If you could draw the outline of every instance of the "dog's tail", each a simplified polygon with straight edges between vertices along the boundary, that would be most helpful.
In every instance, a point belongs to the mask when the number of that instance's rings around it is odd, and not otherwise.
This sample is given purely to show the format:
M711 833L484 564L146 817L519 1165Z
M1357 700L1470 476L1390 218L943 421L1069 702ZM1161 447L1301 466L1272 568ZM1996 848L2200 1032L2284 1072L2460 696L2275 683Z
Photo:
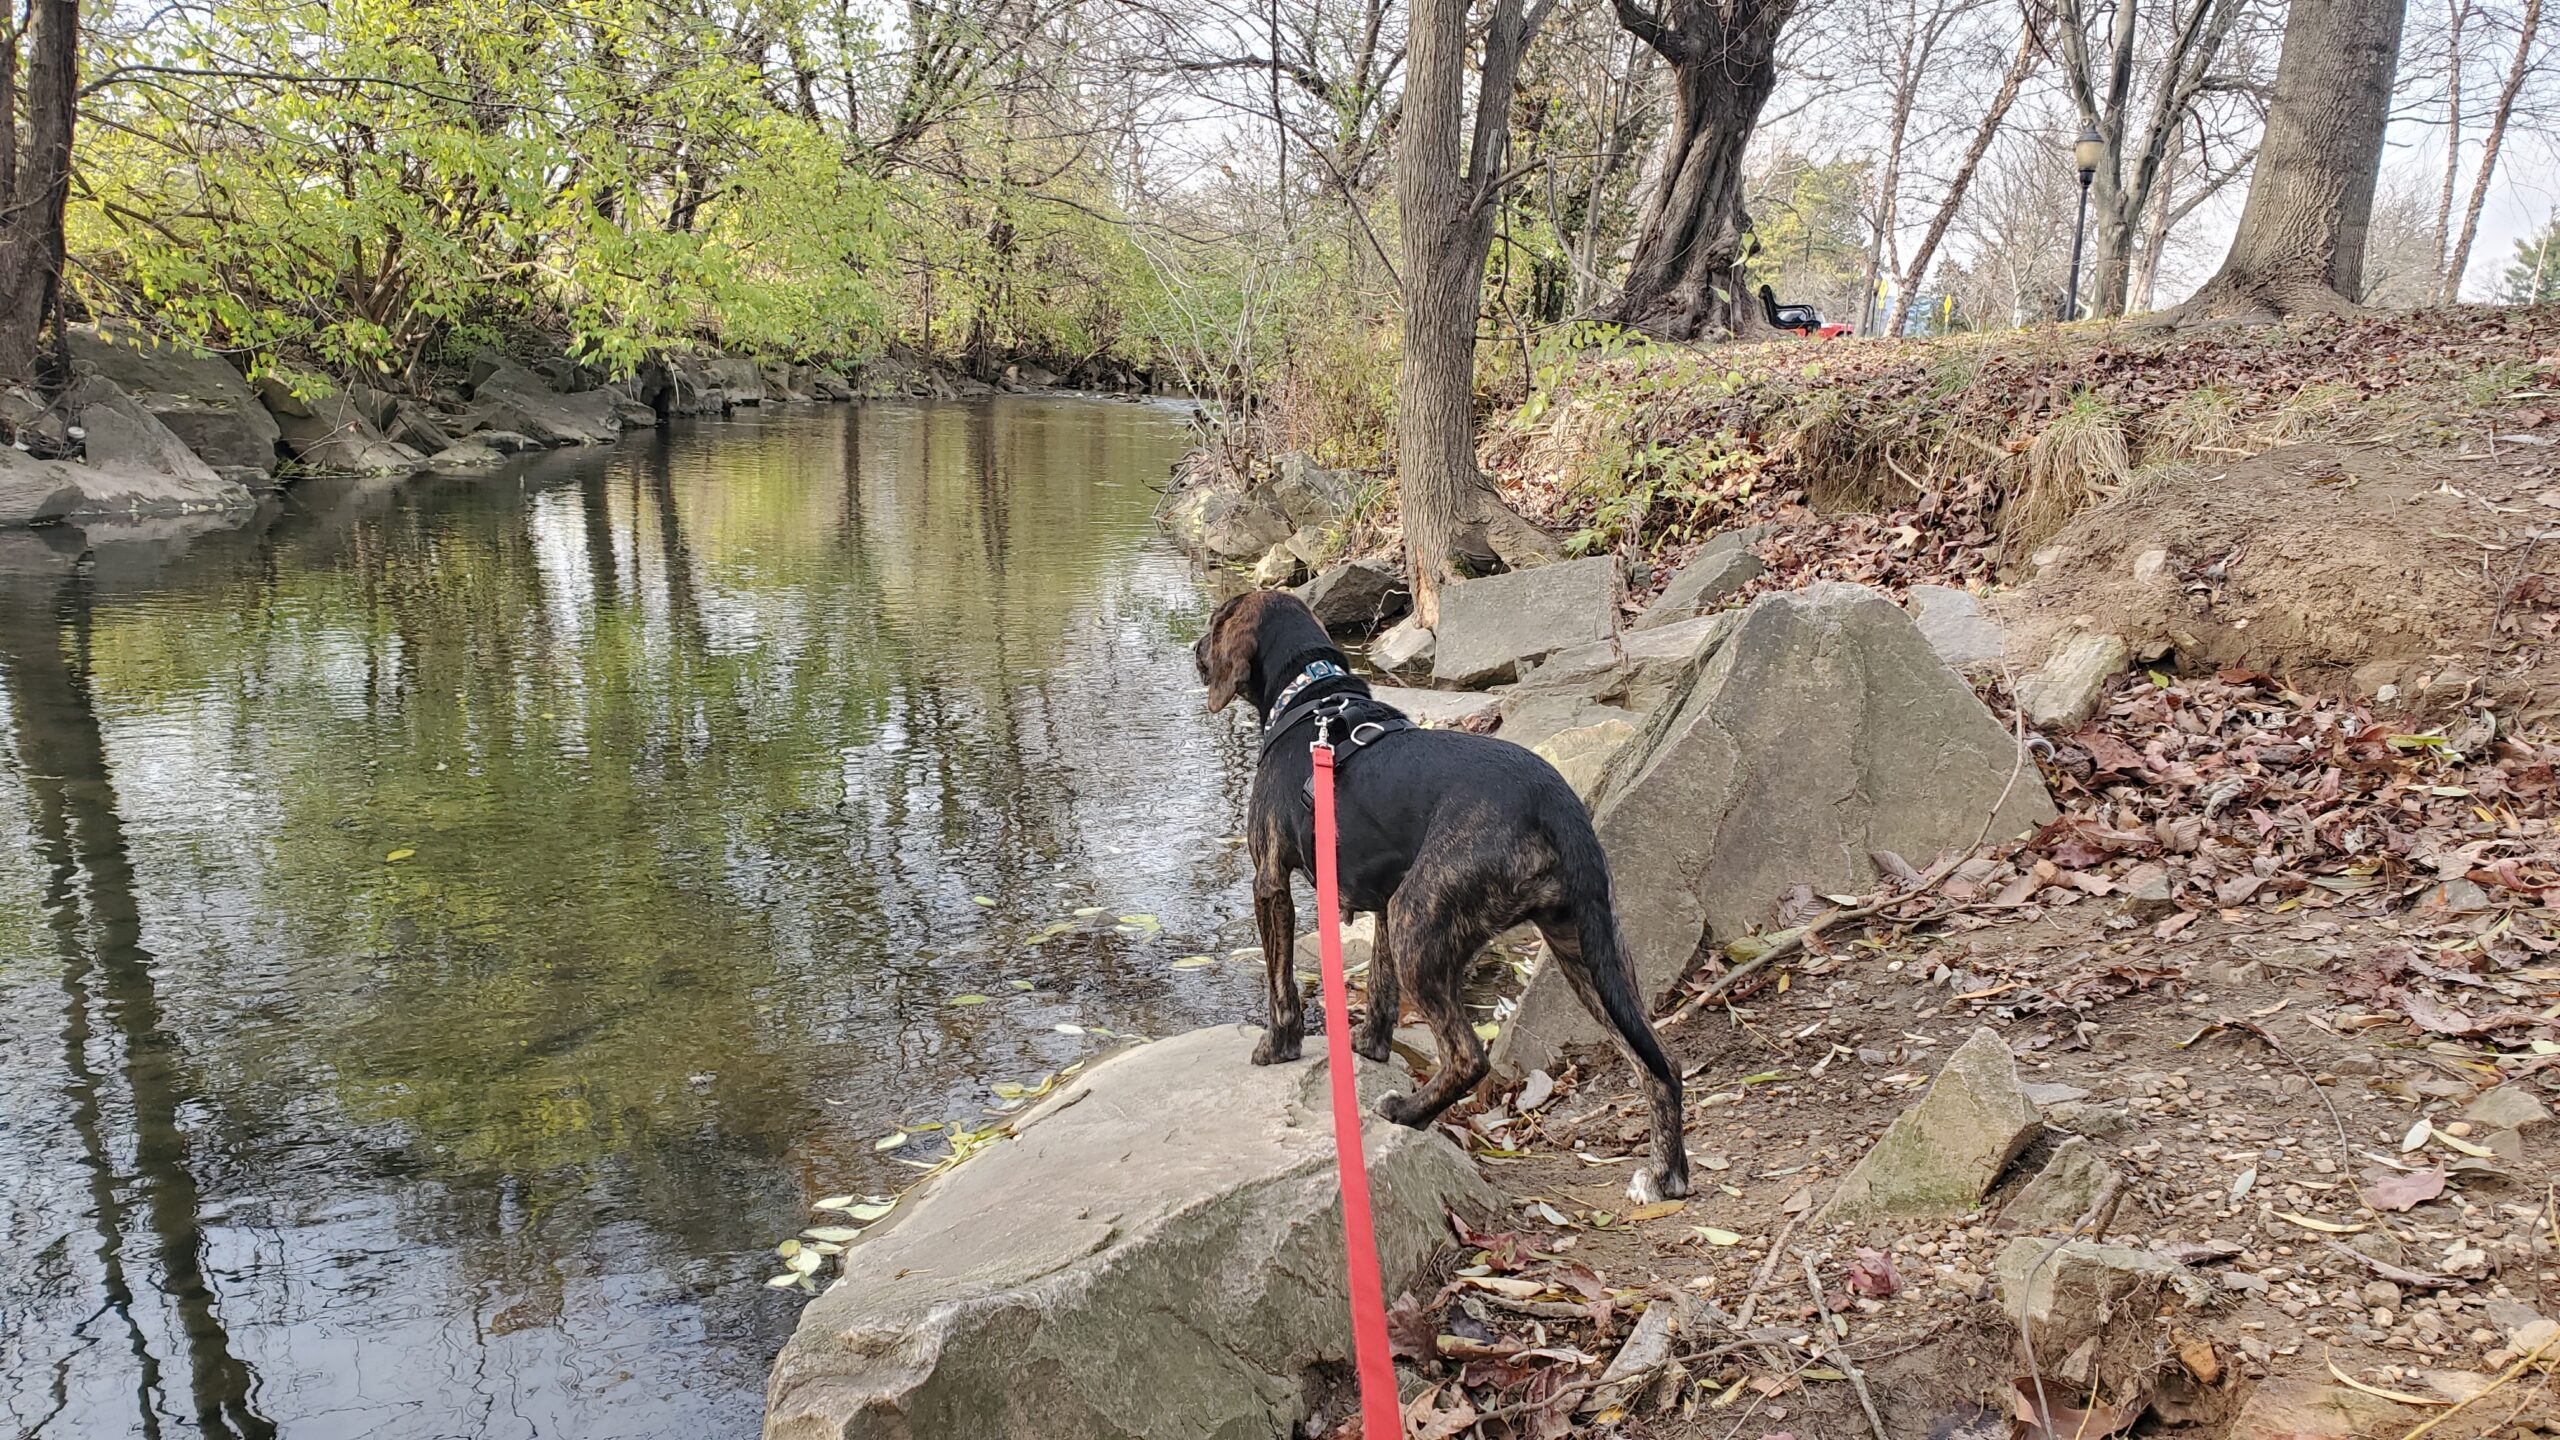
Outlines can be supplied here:
M1615 911L1605 857L1595 835L1584 827L1578 835L1561 838L1567 874L1592 879L1578 887L1575 907L1581 961L1600 1005L1597 1018L1619 1035L1632 1055L1652 1077L1678 1094L1680 1082L1649 1021Z

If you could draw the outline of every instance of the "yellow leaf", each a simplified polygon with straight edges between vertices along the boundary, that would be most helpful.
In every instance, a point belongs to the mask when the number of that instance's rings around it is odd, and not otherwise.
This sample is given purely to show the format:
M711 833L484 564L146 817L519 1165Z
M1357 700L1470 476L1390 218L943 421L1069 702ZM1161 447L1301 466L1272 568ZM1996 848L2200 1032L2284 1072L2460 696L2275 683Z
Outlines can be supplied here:
M901 1130L888 1135L875 1142L874 1147L875 1151L885 1151L897 1149L909 1143L912 1137L905 1131Z
M2452 1400L2389 1390L2359 1381L2348 1375L2335 1364L2333 1358L2325 1362L2330 1373L2341 1383L2354 1390L2398 1403L2415 1406L2445 1406L2455 1404Z
M2371 1228L2364 1224L2341 1224L2319 1220L2289 1212L2275 1211L2275 1217L2303 1228L2326 1234L2348 1234L2359 1233Z
M1672 1199L1643 1204L1629 1211L1623 1218L1630 1223L1640 1223L1676 1214L1685 1209L1685 1200Z
M404 847L395 849L387 853L385 857L386 863L395 863L406 860L414 856L416 852L414 848Z
M1462 1283L1515 1299L1528 1299L1545 1292L1548 1287L1538 1282L1503 1276L1467 1276Z
M1744 1237L1737 1233L1711 1226L1693 1226L1693 1233L1710 1244L1721 1248L1734 1246L1740 1243Z

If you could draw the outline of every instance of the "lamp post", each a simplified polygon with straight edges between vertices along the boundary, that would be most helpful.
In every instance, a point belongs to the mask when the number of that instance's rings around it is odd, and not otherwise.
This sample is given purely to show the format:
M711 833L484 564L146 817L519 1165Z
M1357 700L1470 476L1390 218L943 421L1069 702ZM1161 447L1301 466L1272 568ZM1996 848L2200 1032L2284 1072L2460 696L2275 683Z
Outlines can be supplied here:
M2077 317L2077 296L2089 193L2094 174L2105 154L2103 138L2093 126L2080 132L2072 150L2078 167L2079 199L2069 277L2068 292L2062 320L2068 322Z

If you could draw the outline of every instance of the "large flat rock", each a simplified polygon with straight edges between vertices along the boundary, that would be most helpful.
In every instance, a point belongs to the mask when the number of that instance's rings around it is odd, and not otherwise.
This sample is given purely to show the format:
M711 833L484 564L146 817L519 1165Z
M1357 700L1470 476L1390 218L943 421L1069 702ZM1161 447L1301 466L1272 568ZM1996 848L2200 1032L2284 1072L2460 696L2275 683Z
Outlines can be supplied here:
M1097 1065L1023 1122L1018 1135L925 1184L844 1256L845 1275L807 1308L772 1370L764 1435L784 1440L1259 1440L1297 1433L1310 1368L1348 1362L1350 1340L1338 1198L1321 1047L1311 1036L1308 1061L1261 1068L1247 1062L1258 1031L1242 1025L1204 1030L1138 1047ZM1364 1127L1387 1295L1413 1287L1448 1238L1444 1209L1490 1215L1501 1203L1447 1138L1371 1118ZM1386 1067L1363 1064L1363 1105L1401 1079Z
M1446 587L1441 594L1433 679L1441 685L1482 686L1514 680L1523 666L1570 648L1610 638L1620 584L1616 560L1600 556L1463 581Z
M200 471L179 476L133 462L101 466L81 462L38 459L8 446L0 446L0 526L96 518L150 518L249 510L255 503L248 489L239 482Z
M2010 839L2056 813L2031 764L2020 770L2013 737L1933 651L1905 612L1871 588L1827 583L1756 600L1696 657L1637 737L1614 755L1592 798L1593 820L1610 862L1621 922L1645 1002L1653 1004L1680 978L1702 941L1722 943L1766 928L1781 897L1801 882L1821 894L1864 893L1880 878L1870 852L1890 851L1920 867L1981 837ZM1521 1072L1552 1063L1560 1047L1604 1039L1562 979L1541 962L1495 1048L1496 1064Z
M545 446L609 444L618 439L623 426L613 395L602 388L566 393L554 390L539 374L508 359L485 355L475 361L473 417L482 428L525 434ZM752 377L755 368L749 363L745 371Z
M73 326L66 329L64 339L75 370L108 379L132 397L210 467L271 472L277 461L278 426L241 373L218 357L151 337L125 327Z

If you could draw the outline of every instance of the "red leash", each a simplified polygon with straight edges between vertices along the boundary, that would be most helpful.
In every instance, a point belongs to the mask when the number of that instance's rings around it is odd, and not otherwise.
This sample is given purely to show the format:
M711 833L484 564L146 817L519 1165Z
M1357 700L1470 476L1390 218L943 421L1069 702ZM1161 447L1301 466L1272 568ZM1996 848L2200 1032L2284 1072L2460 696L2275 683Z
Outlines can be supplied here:
M1317 905L1328 1064L1348 1266L1349 1295L1361 1405L1363 1440L1402 1440L1401 1414L1389 1341L1363 1143L1340 929L1333 750L1321 727L1312 748Z

